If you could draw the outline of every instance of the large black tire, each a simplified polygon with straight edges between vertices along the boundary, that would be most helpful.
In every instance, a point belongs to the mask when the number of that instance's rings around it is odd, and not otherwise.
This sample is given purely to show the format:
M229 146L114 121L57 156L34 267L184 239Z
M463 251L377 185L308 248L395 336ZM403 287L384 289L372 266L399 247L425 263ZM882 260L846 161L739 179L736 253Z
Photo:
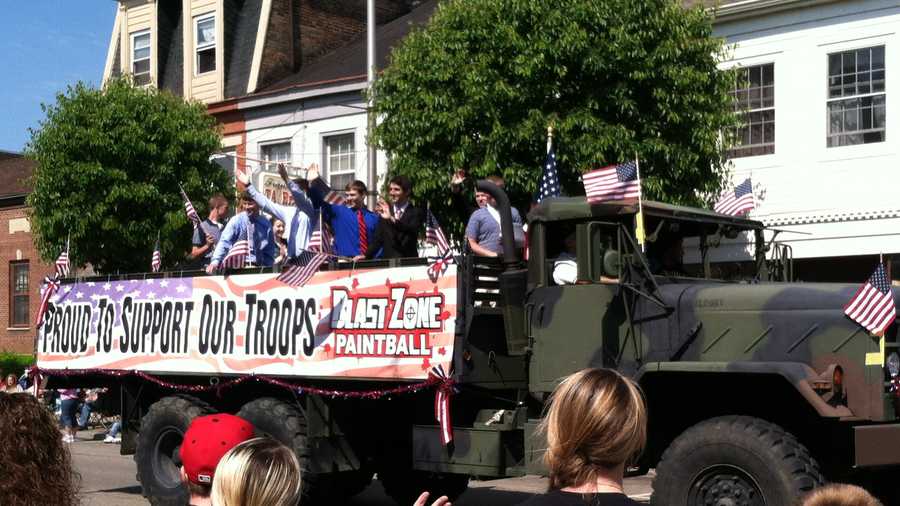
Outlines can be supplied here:
M435 499L441 496L448 496L452 503L463 493L467 490L469 479L468 475L445 473L436 473L423 471L397 470L386 470L379 473L379 478L385 490L386 494L394 500L398 506L406 506L414 503L420 494L425 491L429 492L431 498Z
M194 418L214 412L208 405L190 396L172 396L163 398L152 405L142 420L134 459L137 465L137 477L141 485L143 494L153 506L183 506L189 499L187 488L181 483L179 469L172 460L175 452L181 445L184 434Z
M256 435L270 437L283 443L294 451L300 464L301 470L302 495L301 504L317 504L317 500L327 496L327 483L318 476L310 472L310 462L311 454L307 437L308 431L307 421L304 416L296 406L274 398L260 398L243 405L237 415L253 424L256 430Z
M724 416L704 421L690 428L676 438L662 456L653 485L652 506L699 506L704 505L755 506L789 506L795 504L798 497L824 483L818 464L805 447L793 436L780 427L760 419L744 416Z

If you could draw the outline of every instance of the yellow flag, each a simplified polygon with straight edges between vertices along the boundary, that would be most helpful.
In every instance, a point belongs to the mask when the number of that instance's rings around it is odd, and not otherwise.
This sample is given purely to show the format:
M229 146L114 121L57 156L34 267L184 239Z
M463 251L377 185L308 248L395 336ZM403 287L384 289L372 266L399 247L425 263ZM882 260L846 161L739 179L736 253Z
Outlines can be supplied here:
M643 246L646 238L645 233L643 215L642 210L636 214L636 227L635 236L638 243Z

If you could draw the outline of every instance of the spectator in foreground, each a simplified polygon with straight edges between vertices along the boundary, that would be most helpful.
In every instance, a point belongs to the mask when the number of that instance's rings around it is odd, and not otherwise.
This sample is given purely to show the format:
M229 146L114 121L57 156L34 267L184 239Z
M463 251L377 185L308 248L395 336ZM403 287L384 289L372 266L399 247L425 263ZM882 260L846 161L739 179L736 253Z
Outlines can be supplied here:
M15 393L22 392L22 388L18 384L15 374L10 374L6 376L5 381L0 391L7 393Z
M60 399L60 418L64 429L64 433L62 438L63 442L70 443L75 442L75 435L77 431L76 418L77 408L80 401L80 393L78 389L59 389Z
M7 506L31 506L35 505L72 506L79 504L77 494L79 475L73 471L70 455L62 440L56 421L51 413L33 396L25 393L9 394L0 392L0 468L5 473L0 483L0 504Z
M546 434L548 447L544 458L549 470L549 492L523 502L521 506L635 506L639 504L625 496L623 486L625 467L643 451L647 437L647 415L644 401L638 386L615 371L604 369L585 369L568 377L557 387L552 395L548 411L541 423L541 430Z
M296 506L300 498L301 490L300 465L293 451L278 441L268 438L255 438L241 443L228 451L219 462L212 486L212 503L216 506Z
M253 438L254 432L252 424L237 416L226 414L216 414L195 418L186 431L178 456L181 462L181 479L187 486L190 496L189 505L194 506L208 506L212 504L210 496L217 466L224 455L238 444Z
M845 484L830 484L814 490L804 497L801 506L882 506L882 503L864 489L858 486Z

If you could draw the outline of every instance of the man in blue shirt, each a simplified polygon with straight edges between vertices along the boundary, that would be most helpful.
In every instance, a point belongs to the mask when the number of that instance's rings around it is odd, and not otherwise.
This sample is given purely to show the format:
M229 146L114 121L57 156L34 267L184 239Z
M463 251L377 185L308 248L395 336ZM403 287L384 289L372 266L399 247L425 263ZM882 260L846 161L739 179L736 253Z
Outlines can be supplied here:
M299 187L295 181L291 181L283 164L278 164L279 173L291 192L295 205L291 206L278 204L271 201L262 193L254 188L248 174L243 172L237 174L238 190L246 191L262 210L280 220L287 226L287 256L292 257L298 257L307 248L309 240L317 220L317 213L310 198Z
M269 220L260 215L258 205L248 193L244 192L241 196L240 204L243 211L230 219L223 230L206 272L211 274L215 272L235 242L250 237L249 264L257 266L272 266L274 262L274 241L272 229Z
M347 185L344 205L334 205L325 201L321 189L312 184L319 176L317 167L313 166L308 170L307 177L310 182L309 194L314 204L323 209L323 218L330 221L334 234L335 252L338 256L349 257L355 257L365 253L368 248L369 241L374 240L375 232L379 219L378 215L368 210L364 205L367 192L366 184L357 180ZM380 258L382 252L378 252L373 258Z
M504 253L501 240L502 237L499 212L496 208L496 201L488 195L485 202L488 204L474 212L469 219L466 229L466 236L469 247L473 253L480 256L497 257ZM511 208L515 246L520 249L524 244L523 222L516 208ZM504 188L504 180L498 176L490 176L486 179L502 189Z

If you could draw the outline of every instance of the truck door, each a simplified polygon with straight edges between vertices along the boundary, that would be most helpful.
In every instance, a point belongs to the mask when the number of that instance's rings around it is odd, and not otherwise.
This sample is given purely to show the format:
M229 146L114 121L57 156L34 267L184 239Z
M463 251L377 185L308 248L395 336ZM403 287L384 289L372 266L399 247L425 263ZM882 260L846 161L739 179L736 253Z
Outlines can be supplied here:
M618 229L615 224L596 222L585 222L566 227L564 223L548 225L545 265L542 271L542 280L530 294L526 308L527 331L532 344L529 380L532 391L550 392L561 377L586 367L614 367L619 354L619 336L624 334L626 319L618 284L619 267L615 259L618 253ZM571 267L572 251L566 251L566 240L570 245L573 232L575 237L575 249L574 260L577 264L577 277L564 282L554 281L554 269L565 259Z

